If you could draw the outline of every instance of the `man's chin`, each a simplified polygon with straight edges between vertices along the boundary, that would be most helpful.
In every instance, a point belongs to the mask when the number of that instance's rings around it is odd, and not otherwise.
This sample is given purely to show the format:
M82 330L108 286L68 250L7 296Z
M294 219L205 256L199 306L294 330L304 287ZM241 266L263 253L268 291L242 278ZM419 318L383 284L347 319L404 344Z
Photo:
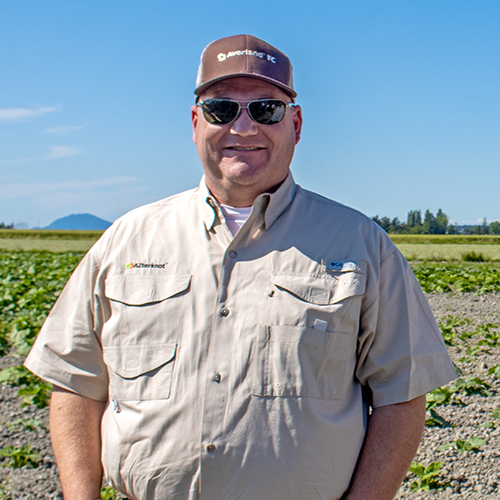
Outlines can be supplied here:
M232 179L237 180L239 179L243 181L246 179L253 179L258 176L265 170L265 166L239 161L237 162L225 162L221 165L220 169L223 176L224 177L230 180Z

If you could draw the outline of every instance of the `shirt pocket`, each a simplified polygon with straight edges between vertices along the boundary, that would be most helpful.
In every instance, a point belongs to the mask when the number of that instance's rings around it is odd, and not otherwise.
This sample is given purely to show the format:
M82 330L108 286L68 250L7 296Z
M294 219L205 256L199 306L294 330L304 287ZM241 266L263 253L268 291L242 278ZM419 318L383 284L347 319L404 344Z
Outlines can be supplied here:
M105 279L105 295L108 300L109 308L109 315L102 329L102 345L140 345L153 344L157 341L162 342L177 342L180 330L181 315L188 311L192 300L190 292L191 275L149 276L114 276Z
M109 381L109 398L123 401L130 400L148 400L169 399L173 369L177 347L177 343L157 343L155 344L145 344L121 346L103 346L103 352L104 360L108 367Z
M347 298L364 294L366 287L366 277L365 266L360 264L357 270L337 271L319 274L306 274L274 273L272 277L273 284L279 289L287 292L303 300L312 304L323 305L333 305Z
M139 306L162 301L184 292L189 288L191 280L191 275L183 274L182 275L158 276L127 276L121 275L109 277L105 281L105 295L108 299L128 305Z
M341 397L344 376L347 360L347 349L336 347L335 337L347 336L347 334L338 332L329 332L298 326L260 326L256 346L253 394L258 396L291 397L308 397L327 400L335 400Z
M348 368L355 364L356 331L359 326L360 301L348 301L349 298L363 295L366 288L366 274L363 266L359 266L352 270L318 273L272 273L272 284L283 296L278 305L278 324L260 327L256 344L254 394L261 396L296 397L308 397L326 400L337 400L341 398L347 377ZM316 318L326 322L328 326L327 330L312 328ZM288 318L292 318L295 326L286 325Z

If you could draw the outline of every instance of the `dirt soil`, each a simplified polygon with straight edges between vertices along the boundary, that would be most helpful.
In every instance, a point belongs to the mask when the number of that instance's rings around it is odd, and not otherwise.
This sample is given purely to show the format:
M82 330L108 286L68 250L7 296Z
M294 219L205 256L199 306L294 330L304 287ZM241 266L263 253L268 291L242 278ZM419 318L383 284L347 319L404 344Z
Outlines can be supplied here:
M470 361L462 361L468 357L463 347L453 347L449 349L453 360L462 371L464 376L470 375L479 377L491 385L491 396L474 395L461 397L465 405L447 405L438 407L437 411L450 425L446 427L427 427L415 460L428 466L431 462L444 462L437 481L442 484L450 484L445 489L426 492L410 492L410 484L417 479L410 473L398 493L396 499L500 499L500 420L488 428L479 426L496 420L491 417L493 410L500 409L500 380L488 374L488 368L500 364L500 348L490 349L490 353L482 353L471 357ZM63 500L48 432L48 408L40 410L33 407L20 408L16 387L0 386L1 425L0 430L0 449L10 445L19 447L29 444L42 455L39 468L0 469L0 500ZM463 325L462 330L474 330L476 325L490 323L500 325L500 294L489 294L481 296L470 294L434 294L428 296L431 307L438 321L450 315L469 319L473 325ZM439 451L440 447L456 440L466 440L476 436L488 442L477 451L459 452L453 448ZM8 426L17 420L31 418L41 421L33 430L27 430L20 425ZM7 357L0 359L0 369L19 363L18 359Z

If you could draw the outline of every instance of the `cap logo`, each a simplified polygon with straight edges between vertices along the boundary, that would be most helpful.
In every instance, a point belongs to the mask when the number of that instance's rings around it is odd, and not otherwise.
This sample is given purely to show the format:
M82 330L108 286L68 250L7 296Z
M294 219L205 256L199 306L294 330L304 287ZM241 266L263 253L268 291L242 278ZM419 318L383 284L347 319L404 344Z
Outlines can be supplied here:
M273 63L276 63L276 59L275 57L264 52L253 51L248 49L243 50L231 51L227 53L219 53L217 56L218 62L222 62L231 57L238 56L246 55L258 57L262 59L267 57L267 60Z

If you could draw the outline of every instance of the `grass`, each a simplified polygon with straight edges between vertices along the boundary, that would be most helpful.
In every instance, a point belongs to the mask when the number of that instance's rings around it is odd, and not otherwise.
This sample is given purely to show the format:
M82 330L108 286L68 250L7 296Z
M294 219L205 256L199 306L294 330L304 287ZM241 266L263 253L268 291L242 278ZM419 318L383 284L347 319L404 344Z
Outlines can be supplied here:
M390 235L392 240L409 261L441 261L466 260L475 260L470 258L467 259L467 255L475 255L487 261L500 261L500 236L494 235ZM58 253L73 252L87 252L104 231L49 230L14 230L2 229L0 233L0 250L9 251L49 251Z
M13 252L20 251L48 251L57 253L76 252L87 252L95 242L102 235L103 231L83 231L59 230L55 231L49 230L5 230L0 230L0 250Z
M421 244L444 245L448 244L461 245L500 245L500 235L429 235L391 234L390 237L395 244Z
M96 241L104 231L95 231L65 230L14 230L0 229L0 239L23 239L46 240L80 240L84 239Z
M482 256L485 261L500 261L500 245L492 244L470 244L466 241L464 244L448 243L437 244L427 243L395 243L407 260L414 261L444 261L473 260L466 257L471 255Z
M500 261L500 236L492 235L396 235L390 235L392 240L409 261L444 261L465 260L474 260L466 256L475 255L487 261ZM104 231L40 230L12 230L2 229L0 233L0 250L13 252L18 251L49 251L58 253L73 252L87 252Z
M30 251L48 251L57 253L76 252L87 252L95 242L95 240L83 239L73 240L59 239L0 239L0 250L9 252Z

